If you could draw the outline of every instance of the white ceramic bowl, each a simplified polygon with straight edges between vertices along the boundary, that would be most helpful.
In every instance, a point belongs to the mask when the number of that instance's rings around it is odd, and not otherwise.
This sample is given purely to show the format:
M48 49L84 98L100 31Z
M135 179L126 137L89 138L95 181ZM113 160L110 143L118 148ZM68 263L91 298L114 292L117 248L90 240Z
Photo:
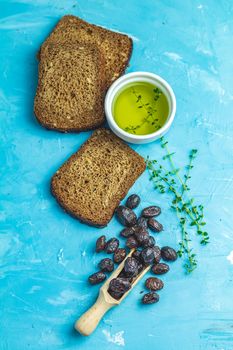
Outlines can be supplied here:
M119 137L128 142L138 144L142 144L151 142L159 138L167 132L173 122L176 111L176 99L173 91L171 87L164 79L159 76L152 73L146 72L132 72L124 75L117 79L110 87L106 95L105 100L105 112L108 123L112 131ZM145 135L137 135L129 133L120 128L115 121L114 117L112 113L113 105L114 98L118 92L124 88L128 84L135 82L146 82L155 85L163 92L167 99L169 107L169 112L166 123L163 126L163 127L153 133Z

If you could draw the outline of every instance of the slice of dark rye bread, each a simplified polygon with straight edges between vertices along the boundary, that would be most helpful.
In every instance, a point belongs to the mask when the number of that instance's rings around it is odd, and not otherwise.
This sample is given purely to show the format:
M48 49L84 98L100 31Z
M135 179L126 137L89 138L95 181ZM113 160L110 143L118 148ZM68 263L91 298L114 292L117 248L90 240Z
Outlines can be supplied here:
M68 43L75 44L78 42L83 42L97 45L101 50L105 58L105 65L106 89L110 86L113 81L123 74L128 65L132 50L132 39L124 34L115 32L89 23L73 15L65 15L57 24L51 33L42 45L42 49L53 43L57 43L61 45ZM41 50L38 55L39 59Z
M51 190L60 205L69 213L81 221L97 227L101 227L106 226L111 219L115 209L127 193L130 188L145 169L146 165L144 159L116 136L109 130L102 128L94 131L91 137L83 144L79 150L68 159L54 175L51 182Z
M39 122L46 128L66 132L89 130L100 126L104 121L104 104L105 82L104 59L99 49L93 44L76 43L75 45L67 44L59 45L55 43L51 43L41 50L41 57L39 67L39 80L34 105L34 112Z

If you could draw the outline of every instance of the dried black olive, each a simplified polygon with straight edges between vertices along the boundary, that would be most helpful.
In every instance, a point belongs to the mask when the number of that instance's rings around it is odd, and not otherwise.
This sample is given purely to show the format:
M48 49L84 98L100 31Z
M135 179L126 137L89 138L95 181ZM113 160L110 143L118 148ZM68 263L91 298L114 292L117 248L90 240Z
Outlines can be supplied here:
M144 208L142 212L142 216L146 218L150 218L156 216L158 216L161 212L161 208L157 206L150 206L145 208Z
M109 289L107 290L112 291L118 293L124 293L128 291L131 287L131 285L128 279L118 277L113 279L112 279L109 284Z
M132 257L133 257L139 261L141 261L141 251L137 250L136 250L132 253Z
M105 272L112 272L114 269L114 261L113 263L112 259L109 258L105 258L101 260L98 265L101 270Z
M88 280L90 284L94 285L100 283L106 279L106 274L105 276L104 272L100 271L98 272L97 272L93 274L90 276L89 276Z
M120 233L121 236L127 238L130 236L134 235L135 234L141 230L141 227L137 225L135 225L131 227L128 227L122 230Z
M141 253L141 258L144 265L149 265L153 263L155 256L154 247L150 248L152 247L146 247L148 248L144 248Z
M161 255L163 260L168 261L175 261L177 258L177 253L173 248L166 246L161 249Z
M159 295L155 292L149 292L151 293L147 293L143 296L142 301L143 304L151 304L155 303L159 301Z
M140 201L140 197L138 195L134 194L133 194L129 196L126 202L126 206L131 209L133 209L137 207L139 205Z
M113 253L118 249L119 245L119 240L116 238L112 238L108 240L105 246L105 250L108 254Z
M135 232L134 227L126 227L128 228L124 228L120 233L121 236L127 238L130 236L134 235Z
M137 220L136 214L129 208L128 208L124 206L120 206L116 208L116 215L121 224L125 226L130 227L136 224Z
M96 242L96 250L95 248L96 252L98 252L103 251L105 248L106 241L106 237L107 236L103 235L99 237Z
M153 218L149 218L148 221L148 227L153 231L157 232L161 232L163 229L163 225L158 222L158 221Z
M161 249L161 253L163 260L168 261L175 261L177 258L177 253L174 248L168 247L166 246Z
M153 265L151 269L153 273L157 275L161 275L167 273L169 270L170 269L168 265L164 263L159 263L154 265Z
M144 270L145 266L140 262L138 264L138 275Z
M131 237L128 237L126 242L126 246L131 249L138 247L139 244L138 243L135 237L133 236L129 236Z
M142 216L138 218L137 223L138 226L143 228L146 229L147 229L148 225L147 224L147 218L146 218Z
M151 247L155 246L155 242L156 244L154 237L153 236L149 236L148 240L144 245L144 247Z
M114 253L113 259L115 263L120 263L125 259L126 255L126 250L123 248L118 248Z
M149 233L144 229L140 228L140 231L139 229L136 233L135 231L135 236L140 245L143 246L148 242L149 238Z
M125 260L124 267L124 273L126 277L133 277L137 275L138 273L138 261L133 257L129 257Z
M133 279L132 277L127 277L125 274L125 272L123 268L117 277L119 278L123 278L127 280L131 283L132 283Z
M161 251L159 247L157 246L155 246L152 248L154 252L154 261L155 263L159 263L159 262L161 259Z
M125 293L120 293L110 290L108 290L108 292L113 298L117 300L121 299L121 298L124 294Z
M145 283L147 289L155 291L162 289L164 285L163 281L155 277L151 277L147 278L147 279Z

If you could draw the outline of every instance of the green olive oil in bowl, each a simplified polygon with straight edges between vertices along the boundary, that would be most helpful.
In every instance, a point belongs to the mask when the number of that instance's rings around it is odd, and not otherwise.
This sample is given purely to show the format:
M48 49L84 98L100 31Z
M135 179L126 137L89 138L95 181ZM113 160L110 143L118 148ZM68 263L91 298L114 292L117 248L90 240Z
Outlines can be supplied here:
M127 85L121 90L116 95L113 102L112 113L116 123L123 130L129 133L137 135L147 135L155 132L161 128L166 123L169 113L169 105L166 97L158 87L150 83L144 82L135 82Z

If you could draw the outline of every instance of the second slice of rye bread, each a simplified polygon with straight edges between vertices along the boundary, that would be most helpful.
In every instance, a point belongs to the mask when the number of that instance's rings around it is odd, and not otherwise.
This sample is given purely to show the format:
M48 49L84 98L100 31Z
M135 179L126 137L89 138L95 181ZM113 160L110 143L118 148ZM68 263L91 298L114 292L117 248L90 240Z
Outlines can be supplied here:
M145 162L143 158L117 137L110 131L106 129L97 129L92 135L82 146L79 150L68 159L54 175L51 182L51 189L53 194L61 206L68 212L75 217L88 224L99 227L106 226L111 219L116 208L125 196L132 185L145 169Z
M39 80L34 105L35 114L40 124L49 129L54 129L65 132L80 131L93 129L101 125L104 121L104 106L105 82L104 59L98 48L94 45L79 43L74 44L76 45L66 44L61 46L57 44L50 44L41 50L39 69Z
M122 74L123 74L128 64L132 51L132 39L124 34L112 31L89 23L73 15L64 15L57 24L51 33L42 45L42 49L52 43L56 43L62 46L67 43L74 45L78 42L82 42L97 46L101 51L105 59L105 73L106 89L110 86L112 82L118 78ZM40 52L39 57L40 59Z

